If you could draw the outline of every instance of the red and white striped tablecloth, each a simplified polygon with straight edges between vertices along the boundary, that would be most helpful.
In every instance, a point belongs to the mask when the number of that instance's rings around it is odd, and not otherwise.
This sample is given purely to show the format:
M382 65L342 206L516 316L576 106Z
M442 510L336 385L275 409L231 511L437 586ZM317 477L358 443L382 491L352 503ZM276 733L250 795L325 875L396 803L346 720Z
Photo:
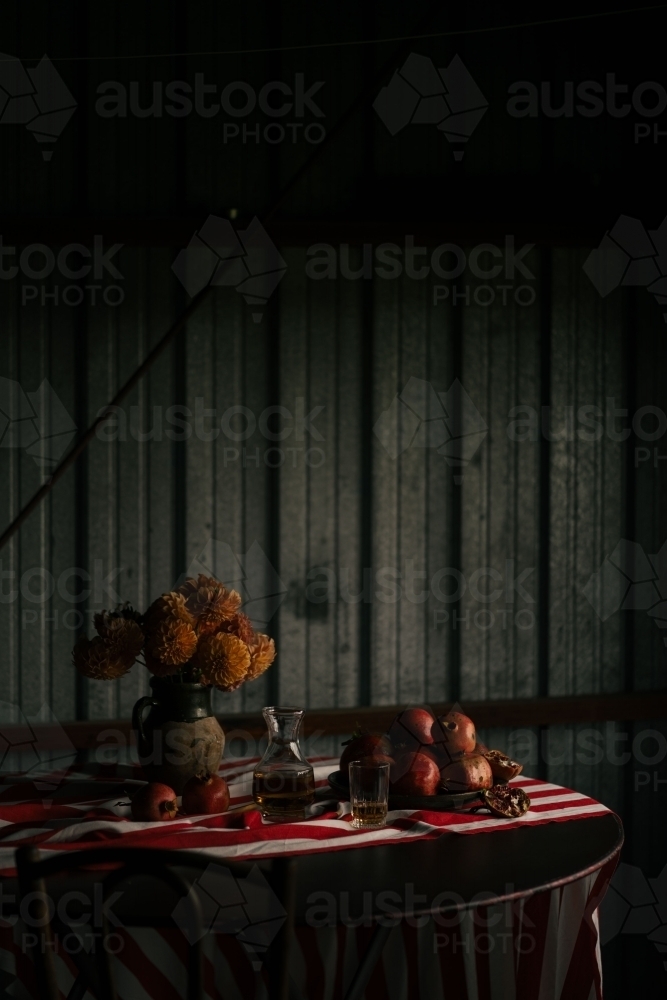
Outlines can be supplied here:
M307 821L277 824L264 823L257 812L179 818L169 823L135 823L130 820L125 790L140 779L138 769L109 766L93 775L78 769L34 776L6 776L0 787L0 875L14 874L14 849L20 844L35 843L43 854L117 844L198 851L211 859L268 857L282 854L330 851L438 837L445 832L480 834L527 825L575 821L609 812L605 806L577 792L534 779L516 779L531 795L531 811L513 821L478 814L403 810L390 813L385 830L356 832L349 824L349 805L331 800L317 803ZM593 1000L602 996L596 911L615 866L615 858L599 871L550 892L538 894L523 902L484 908L443 924L429 917L394 929L366 993L367 1000L453 1000ZM117 959L119 995L124 1000L179 1000L184 997L187 942L178 930L124 929ZM347 923L337 927L299 928L291 963L294 986L305 1000L336 1000L342 996L372 929ZM209 934L204 943L206 997L264 998L263 972L255 972L242 945L231 935ZM24 952L21 921L12 925L0 920L0 972L9 996L33 998L29 960ZM220 771L230 783L232 808L250 800L253 760L223 761ZM64 998L77 970L72 956L61 948L57 957L58 975ZM325 787L327 775L338 767L337 759L314 760L317 786ZM97 799L90 779L104 781ZM118 793L110 796L108 783L118 782Z
M75 770L43 776L39 784L53 787L48 795L31 781L6 778L0 789L0 875L13 874L14 850L18 844L36 844L44 854L121 843L126 846L194 850L216 858L258 858L284 854L345 849L440 836L444 832L477 834L529 825L577 820L609 812L604 805L575 791L535 779L519 778L512 782L526 789L531 798L531 810L515 821L467 811L453 813L407 810L390 812L386 828L373 831L357 831L350 826L349 804L338 804L333 797L312 807L312 816L305 821L277 824L263 821L257 811L194 817L180 817L169 823L132 823L126 791L141 772L125 766L117 777L118 793L109 798L107 783L115 781L112 767L95 776L105 781L106 794L101 799L90 795L90 775ZM230 783L231 809L250 801L254 760L223 762L219 771ZM320 788L327 786L327 775L338 767L337 759L314 760L316 785ZM87 793L84 797L78 790L86 783Z

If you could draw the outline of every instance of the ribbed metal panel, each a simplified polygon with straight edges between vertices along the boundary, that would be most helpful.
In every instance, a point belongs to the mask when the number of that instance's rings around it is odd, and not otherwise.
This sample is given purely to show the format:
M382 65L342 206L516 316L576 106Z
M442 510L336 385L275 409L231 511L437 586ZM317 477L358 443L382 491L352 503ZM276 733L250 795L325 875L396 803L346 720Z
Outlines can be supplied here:
M276 675L227 699L238 710L259 706L268 695L318 706L440 699L527 696L538 692L538 615L540 580L539 441L517 441L509 429L517 407L540 410L539 292L530 307L434 304L432 284L408 279L316 281L306 277L304 249L284 250L288 272L259 324L237 293L220 289L200 308L179 342L162 357L110 425L3 554L3 569L14 571L24 590L2 605L5 697L27 708L49 701L62 719L77 715L76 686L68 657L81 617L110 604L114 594L143 608L199 557L212 538L241 556L256 542L280 575L286 594L271 622L279 637L280 663ZM622 310L599 300L581 270L582 254L558 250L554 259L552 317L549 570L549 694L621 690L627 682L623 635L628 612L601 621L581 591L626 531L628 442L584 439L565 419L587 404L605 408L605 399L625 400L627 321ZM3 284L5 326L1 344L3 374L33 393L46 379L78 425L91 420L143 357L172 316L182 294L171 269L171 251L124 249L118 255L124 299L120 306L20 305L20 289ZM396 400L412 379L421 379L443 395L458 378L488 430L464 468L451 469L436 448L412 446L392 455L377 421L408 419ZM1 448L3 520L8 520L41 483L40 469L24 448ZM639 465L634 512L637 537L649 552L660 548L662 507L653 459ZM139 670L116 685L89 684L78 711L91 717L127 716L146 681ZM638 296L641 353L634 392L636 405L661 400L659 369L652 360L659 315ZM661 635L650 617L636 615L637 685L661 684ZM77 579L58 581L64 571L78 566L109 587L76 601ZM443 568L459 571L465 581L461 601L448 602L453 576L434 579ZM54 580L54 593L37 600L42 570ZM511 580L527 570L524 587L512 588Z

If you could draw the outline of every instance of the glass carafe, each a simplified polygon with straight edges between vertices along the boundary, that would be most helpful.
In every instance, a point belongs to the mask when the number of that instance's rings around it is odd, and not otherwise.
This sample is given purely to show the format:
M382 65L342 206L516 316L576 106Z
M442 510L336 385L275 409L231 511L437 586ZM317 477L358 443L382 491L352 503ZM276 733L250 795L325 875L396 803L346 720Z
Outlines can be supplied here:
M253 797L264 817L275 819L304 819L306 807L313 802L315 789L313 769L302 754L298 738L304 711L296 708L267 707L262 710L268 729L268 746L262 759L256 766L253 776Z

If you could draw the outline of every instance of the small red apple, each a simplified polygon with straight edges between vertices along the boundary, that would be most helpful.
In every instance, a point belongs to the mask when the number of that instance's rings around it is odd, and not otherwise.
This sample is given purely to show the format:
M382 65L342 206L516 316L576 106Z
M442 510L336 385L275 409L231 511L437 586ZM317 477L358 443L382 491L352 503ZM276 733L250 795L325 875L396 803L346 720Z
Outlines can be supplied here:
M389 732L389 736L394 746L406 749L416 749L421 746L434 743L432 732L435 720L433 716L428 710L421 708L411 708L403 711L392 722Z
M391 790L393 794L408 795L435 795L440 781L440 771L436 762L431 754L421 751L408 751L397 757L390 771Z
M213 775L206 771L201 771L189 779L183 790L182 801L183 809L186 813L191 815L224 813L229 805L230 797L227 782L217 775Z
M451 760L463 753L472 753L476 746L476 735L474 722L465 714L455 711L450 712L436 720L433 726L433 739L448 755Z
M176 794L173 789L162 783L150 782L135 793L131 799L131 811L133 820L147 822L169 821L174 819L177 813Z
M493 781L493 775L490 764L483 756L475 754L466 754L451 762L441 769L440 774L442 784L447 792L458 793L458 792L475 791L492 787Z

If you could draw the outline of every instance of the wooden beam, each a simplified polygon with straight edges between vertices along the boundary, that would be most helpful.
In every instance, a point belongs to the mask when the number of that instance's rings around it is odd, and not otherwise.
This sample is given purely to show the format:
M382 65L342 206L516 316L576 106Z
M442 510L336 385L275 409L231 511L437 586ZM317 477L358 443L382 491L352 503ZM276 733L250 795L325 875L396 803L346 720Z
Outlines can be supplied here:
M524 727L544 725L572 725L582 723L613 721L632 721L667 718L667 690L626 694L609 694L568 697L463 702L461 707L475 721L477 728L502 727ZM309 709L304 716L304 731L307 736L319 730L324 735L349 734L358 727L382 731L386 730L395 716L404 706L373 706L358 708L330 709ZM219 717L225 731L246 731L255 737L265 733L265 726L260 716L248 715ZM444 714L451 706L451 702L427 706L437 714Z
M667 719L667 690L545 698L463 702L462 707L474 720L478 728L499 727L517 728L544 725L571 725L612 721L633 721ZM50 750L73 746L77 749L90 749L105 744L127 746L133 740L130 719L65 722L59 725L35 726L39 749ZM352 733L358 726L379 731L385 731L402 706L372 706L355 708L309 709L304 716L304 734L340 735ZM266 733L266 726L260 713L217 716L228 737L245 734L257 739ZM2 734L12 746L28 743L24 727L3 727ZM439 715L449 708L450 704L435 704L428 707Z

